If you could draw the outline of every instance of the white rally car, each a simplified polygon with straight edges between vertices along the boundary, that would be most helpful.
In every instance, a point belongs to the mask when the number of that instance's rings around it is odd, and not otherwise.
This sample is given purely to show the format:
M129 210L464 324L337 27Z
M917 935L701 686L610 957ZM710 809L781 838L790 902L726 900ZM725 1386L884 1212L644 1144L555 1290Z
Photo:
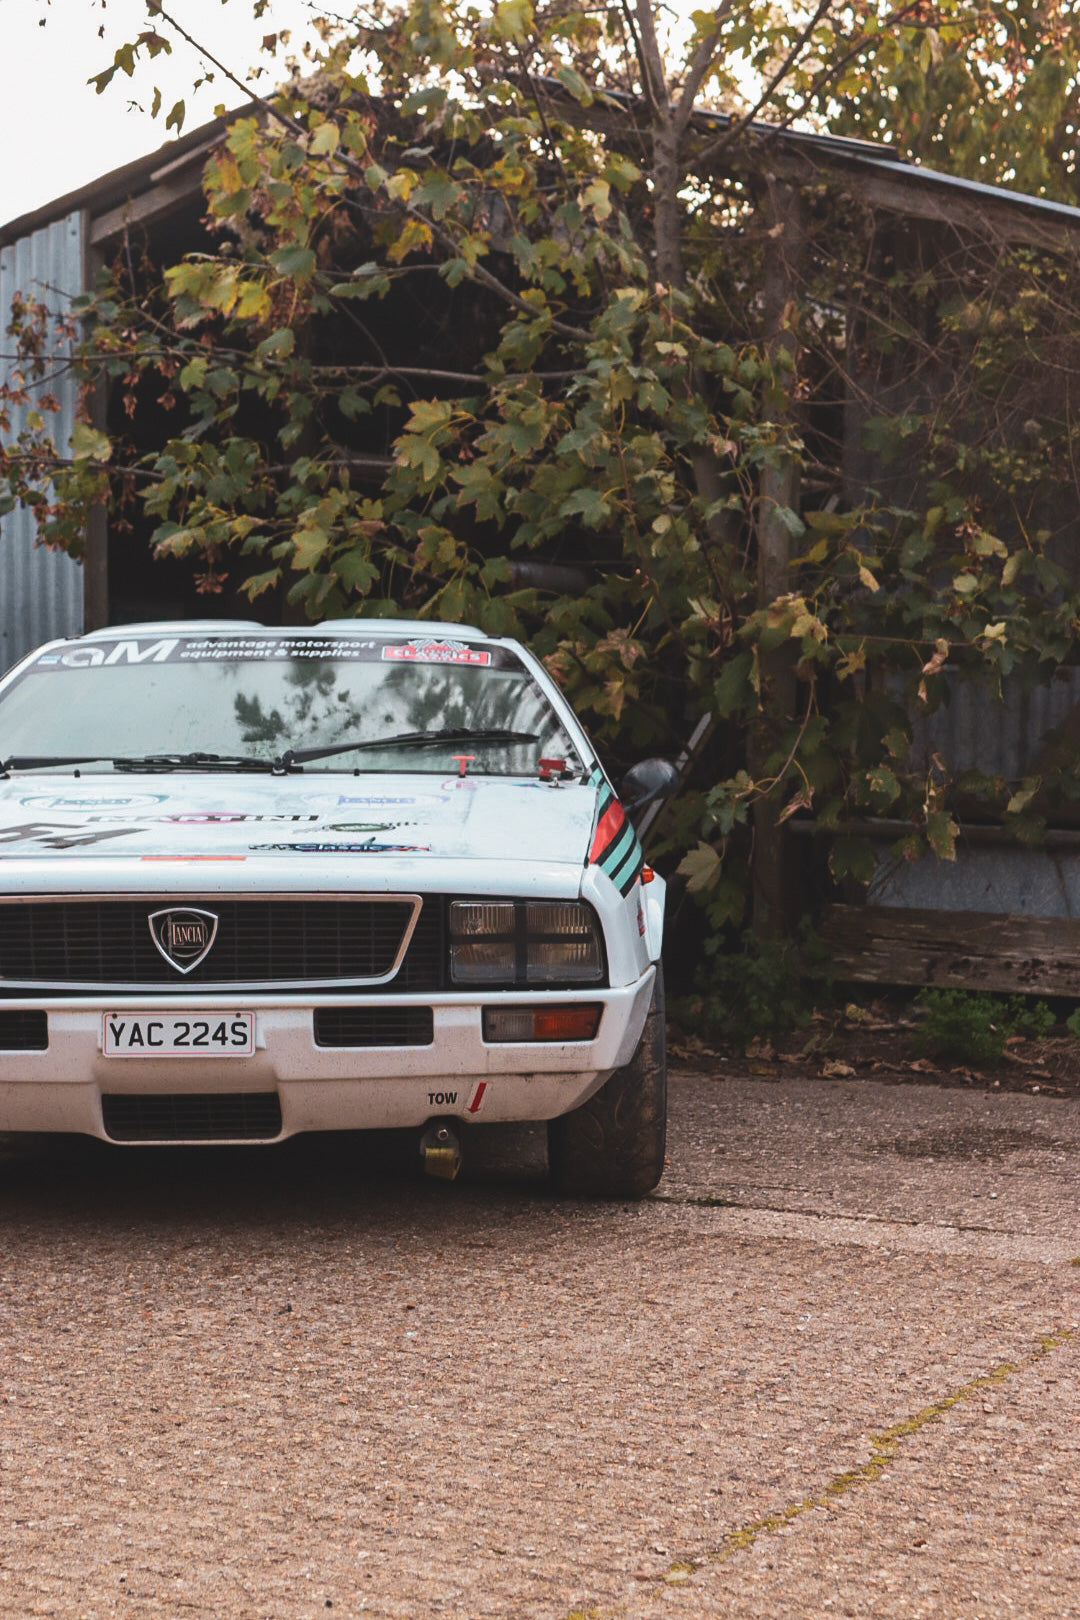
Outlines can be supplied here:
M452 1175L471 1127L494 1121L546 1120L554 1185L569 1192L635 1197L653 1188L664 1169L666 1095L661 947L664 883L645 866L634 830L580 725L542 666L520 645L467 627L351 619L298 630L220 621L132 625L42 646L0 680L0 1132L81 1132L119 1143L273 1142L303 1131L415 1126L428 1169Z

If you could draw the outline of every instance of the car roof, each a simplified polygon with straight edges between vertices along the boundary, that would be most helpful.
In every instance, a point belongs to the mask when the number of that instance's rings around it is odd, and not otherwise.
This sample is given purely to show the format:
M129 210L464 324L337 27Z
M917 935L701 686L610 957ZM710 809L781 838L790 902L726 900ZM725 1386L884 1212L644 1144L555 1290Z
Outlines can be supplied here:
M449 637L484 641L492 639L482 630L473 626L430 621L352 618L326 621L316 624L300 626L268 626L256 621L217 619L169 620L121 624L95 630L77 639L90 642L117 638L173 635L200 636L253 636L280 635L295 639L328 636L401 636Z

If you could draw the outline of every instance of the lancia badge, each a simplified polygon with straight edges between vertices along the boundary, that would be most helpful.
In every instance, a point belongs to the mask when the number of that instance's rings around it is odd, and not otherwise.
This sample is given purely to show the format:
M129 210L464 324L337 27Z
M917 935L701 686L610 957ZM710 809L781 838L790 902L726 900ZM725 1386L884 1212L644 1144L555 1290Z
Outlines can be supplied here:
M213 944L218 926L218 917L211 912L189 908L179 908L154 912L147 917L151 935L156 948L169 964L182 974L189 973L206 957Z

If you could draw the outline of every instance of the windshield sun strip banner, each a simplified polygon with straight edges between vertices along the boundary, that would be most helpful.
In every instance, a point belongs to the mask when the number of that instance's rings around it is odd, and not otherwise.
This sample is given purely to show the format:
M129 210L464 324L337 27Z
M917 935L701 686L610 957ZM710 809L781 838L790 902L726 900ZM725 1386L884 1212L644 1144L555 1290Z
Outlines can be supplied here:
M118 637L114 640L77 641L46 650L28 668L34 671L183 663L230 663L327 660L351 663L399 662L519 670L522 664L510 648L479 646L457 638L412 636L395 638L387 636L307 637L268 634L239 636L190 636Z
M612 881L623 895L628 894L640 874L644 861L643 851L632 824L601 771L598 767L589 778L589 785L599 789L598 817L587 863L598 865Z

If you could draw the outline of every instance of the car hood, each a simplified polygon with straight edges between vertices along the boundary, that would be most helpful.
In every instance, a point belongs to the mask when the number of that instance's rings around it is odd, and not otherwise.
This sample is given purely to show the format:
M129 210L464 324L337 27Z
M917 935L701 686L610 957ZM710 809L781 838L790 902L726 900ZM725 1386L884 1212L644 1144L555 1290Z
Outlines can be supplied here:
M584 783L554 786L532 780L424 775L289 777L177 773L168 775L69 777L22 775L0 783L0 860L76 857L145 858L183 856L236 860L326 856L427 861L434 858L584 864L598 800L596 788Z

